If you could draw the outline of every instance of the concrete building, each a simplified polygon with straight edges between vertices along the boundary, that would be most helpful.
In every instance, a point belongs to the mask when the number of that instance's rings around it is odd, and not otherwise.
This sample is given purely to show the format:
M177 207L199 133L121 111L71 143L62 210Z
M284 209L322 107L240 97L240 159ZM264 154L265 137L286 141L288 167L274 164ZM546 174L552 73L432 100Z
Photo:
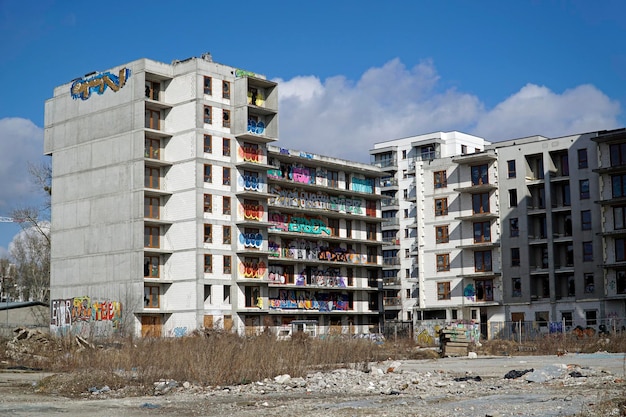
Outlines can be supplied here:
M124 332L147 336L181 336L203 327L255 333L268 329L288 334L292 321L312 332L364 333L378 326L377 280L380 274L379 169L372 166L268 146L278 139L278 86L261 75L213 62L210 54L168 64L142 59L103 72L92 73L56 88L45 109L45 153L52 155L52 243L51 270L52 330L56 333L70 332L87 336Z
M602 269L603 247L601 232L605 217L599 204L603 186L597 173L599 152L592 139L598 136L597 132L554 138L537 136L496 143L491 147L498 155L499 219L501 227L502 283L504 313L503 322L533 322L534 327L528 331L543 333L563 328L566 332L577 326L598 328L605 315L605 277ZM489 331L496 334L509 329L494 328ZM623 308L619 317L624 317Z
M382 234L384 245L383 250L384 304L386 320L412 322L414 309L428 309L428 293L424 291L425 280L424 254L436 249L434 235L430 230L430 225L438 219L433 209L434 186L426 184L433 175L428 173L432 165L449 156L480 152L488 143L484 139L459 132L437 132L428 134L376 143L370 153L373 164L380 167L387 175L381 179L381 192L384 198L382 202ZM429 225L428 232L425 225ZM444 191L437 189L438 193Z
M413 310L417 338L424 342L435 341L437 329L447 323L462 322L470 325L471 338L514 337L517 331L528 335L585 328L601 331L605 328L620 330L626 317L626 263L622 215L624 200L622 149L626 149L626 132L621 130L586 133L557 138L535 136L490 144L478 138L461 136L465 143L455 142L441 133L375 144L372 160L390 174L382 179L383 209L383 228L384 280L399 278L400 287L393 290L400 300L395 317L386 305L386 319L408 320ZM392 287L385 287L385 297L392 295Z

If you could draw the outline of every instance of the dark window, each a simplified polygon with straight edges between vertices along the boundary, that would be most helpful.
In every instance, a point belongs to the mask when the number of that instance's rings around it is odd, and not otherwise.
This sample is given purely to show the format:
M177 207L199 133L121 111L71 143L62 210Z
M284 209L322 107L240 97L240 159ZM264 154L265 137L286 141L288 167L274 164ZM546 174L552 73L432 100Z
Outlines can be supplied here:
M223 81L223 89L222 87L223 93L223 98L226 99L230 99L230 82L226 81Z
M204 79L204 94L209 95L213 94L212 93L212 81L211 77L205 76Z
M561 155L560 155L561 175L564 176L569 176L569 163L568 154L563 154Z
M512 297L521 297L522 293L521 278L517 277L513 278L512 279Z
M584 262L588 262L593 261L593 245L591 241L586 241L588 242L583 242L583 260Z
M434 172L434 188L443 188L447 187L447 172L445 171L436 171L438 172Z
M489 213L490 212L489 201L489 193L482 193L478 194L472 194L472 206L474 214Z
M595 289L595 284L594 275L592 274L585 274L584 279L584 292L587 293L594 293Z
M230 111L225 109L223 109L223 127L228 128L230 128Z
M590 197L589 184L589 179L579 180L580 194L580 199L589 199Z
M489 183L488 174L488 167L487 163L482 165L474 166L471 167L471 175L472 185L480 185Z
M449 242L448 225L443 225L445 226L436 226L436 243L445 243Z
M450 282L441 282L437 283L437 299L440 300L448 300L451 298L450 289Z
M512 207L517 207L518 204L517 191L516 189L510 189L509 192L509 206Z
M491 249L487 251L477 251L474 253L475 263L475 272L484 272L492 270L492 256Z
M619 144L614 144L610 145L610 158L611 166L617 166L626 165L626 143Z
M511 248L511 266L520 266L520 249L518 248Z
M581 212L581 226L582 230L591 230L592 228L592 224L591 211L589 210L584 210L582 211Z
M478 243L489 242L491 241L490 230L491 223L488 221L484 222L478 222L473 224L474 236L474 243Z
M586 312L585 310L586 325L589 326L593 326L597 325L597 311L595 310L587 310Z
M437 270L438 272L449 271L450 269L450 261L449 254L438 254L437 256L436 254Z
M619 294L626 294L626 271L620 270L622 271L617 271L616 280L616 292Z
M212 153L212 136L210 135L204 135L204 152L207 153Z
M508 178L515 178L516 176L516 164L515 160L509 160L508 162L507 160L508 174Z
M223 138L223 156L230 156L230 139L226 138Z
M213 272L212 263L212 255L210 254L205 254L204 257L204 272L207 273L211 273Z
M611 176L612 184L612 197L615 198L622 197L626 196L626 174L622 174L620 175L615 175Z
M205 164L204 167L204 182L207 183L211 183L212 181L212 165L208 164Z
M578 168L580 169L587 168L588 166L588 162L587 149L578 149L577 154L578 152Z
M614 229L619 230L626 229L626 206L618 206L613 208L614 225Z
M475 280L475 289L476 301L493 301L493 280Z
M518 218L511 218L509 222L510 224L510 237L518 237L519 235L519 225Z
M626 261L626 239L622 238L618 238L616 239L615 240L615 260L618 262ZM590 242L585 242L588 243Z
M211 213L212 211L212 195L210 194L204 194L204 212L207 213Z
M212 124L212 108L209 106L205 106L204 109L204 123L207 124Z
M442 198L440 199L435 199L435 216L440 216L447 215L448 213L447 198Z

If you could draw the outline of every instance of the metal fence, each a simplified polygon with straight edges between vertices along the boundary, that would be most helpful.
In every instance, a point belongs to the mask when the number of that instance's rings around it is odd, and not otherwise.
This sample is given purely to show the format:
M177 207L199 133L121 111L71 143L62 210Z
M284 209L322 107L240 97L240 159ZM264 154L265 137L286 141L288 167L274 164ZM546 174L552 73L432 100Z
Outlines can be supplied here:
M626 332L626 318L605 318L588 323L584 321L574 322L560 321L552 322L522 321L488 322L488 339L514 340L522 343L526 341L531 341L549 335L571 335L579 338L594 337L601 335L621 334Z

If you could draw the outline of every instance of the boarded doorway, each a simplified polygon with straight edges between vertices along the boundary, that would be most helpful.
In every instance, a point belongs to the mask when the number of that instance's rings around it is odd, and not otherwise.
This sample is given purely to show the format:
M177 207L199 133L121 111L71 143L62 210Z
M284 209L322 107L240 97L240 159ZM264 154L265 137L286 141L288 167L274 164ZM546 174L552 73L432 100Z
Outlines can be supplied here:
M161 332L162 328L161 317L159 316L142 316L141 320L142 326L142 337L161 337Z

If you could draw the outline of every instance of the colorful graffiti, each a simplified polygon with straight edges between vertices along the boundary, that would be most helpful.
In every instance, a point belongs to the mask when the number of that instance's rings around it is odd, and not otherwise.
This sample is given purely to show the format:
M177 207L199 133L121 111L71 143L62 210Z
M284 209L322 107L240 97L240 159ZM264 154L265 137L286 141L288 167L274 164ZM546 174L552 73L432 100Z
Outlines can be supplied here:
M262 121L258 121L258 122L251 119L248 120L247 131L250 133L258 135L263 135L265 131L265 125Z
M244 70L238 69L236 69L235 74L236 77L256 77L256 74L252 72Z
M174 327L176 328L172 329L172 336L175 337L184 337L188 332L188 331L187 327Z
M122 307L120 302L107 300L102 301L98 300L93 300L88 296L83 296L66 299L51 300L51 329L55 332L61 334L69 333L84 336L94 336L94 332L99 336L105 336L119 331L122 315Z
M124 68L119 70L119 75L117 76L109 72L98 74L86 79L80 79L73 82L70 89L71 95L73 99L78 99L87 100L91 95L91 93L96 93L102 95L108 87L115 92L119 91L125 84L131 73L130 69Z
M349 297L345 294L331 294L311 291L297 290L279 290L279 298L270 298L269 303L270 309L296 309L326 311L346 311L350 309L349 304Z
M270 226L270 230L279 231L285 231L303 233L317 235L325 234L327 235L331 235L331 229L320 219L297 216L287 215L279 213L271 213L268 219L272 226Z
M367 255L363 254L358 254L352 249L348 250L339 246L335 247L327 247L315 242L308 241L303 239L283 240L278 240L278 238L273 238L268 241L268 247L270 252L270 256L279 258L317 260L332 262L342 262L354 264L367 264Z
M259 221L263 218L264 210L263 205L259 203L244 203L239 205L239 213L240 217L249 220Z
M470 283L470 284L467 285L464 290L464 297L465 297L470 301L475 301L475 297L476 293L475 290L474 285Z
M262 180L255 176L249 175L243 174L245 175L238 176L238 180L239 186L248 191L255 191L259 192L262 191L262 187L263 185Z
M243 261L239 263L239 274L245 278L263 278L267 269L267 265L263 261L257 262L259 261Z
M374 189L374 180L366 178L364 179L353 177L351 182L353 183L351 187L353 191L367 193L373 193Z
M257 147L249 146L244 145L239 148L239 155L243 161L248 162L260 163L263 155L263 150Z
M269 203L276 206L293 207L297 207L311 209L317 209L341 212L341 211L354 214L362 214L363 200L359 199L331 196L320 192L312 193L295 189L286 189L279 186L272 186L268 192L274 196L269 199Z
M254 248L261 249L263 241L263 237L261 233L240 233L239 240L242 245L247 248Z

